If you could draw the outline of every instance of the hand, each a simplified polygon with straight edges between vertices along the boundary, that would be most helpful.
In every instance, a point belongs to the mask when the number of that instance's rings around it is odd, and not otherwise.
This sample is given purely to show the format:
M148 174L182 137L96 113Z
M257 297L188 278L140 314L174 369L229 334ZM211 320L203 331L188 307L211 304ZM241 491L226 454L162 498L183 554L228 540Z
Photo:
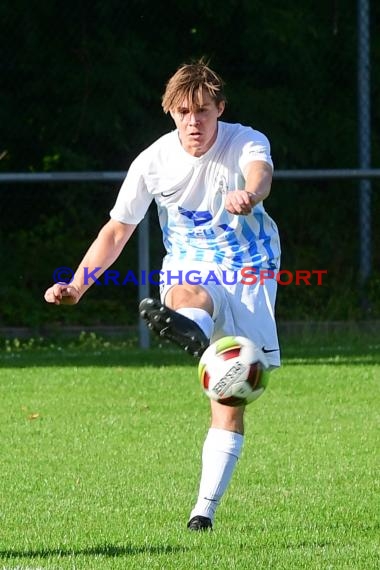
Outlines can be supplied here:
M57 305L63 304L73 305L79 302L81 295L77 288L71 284L57 283L53 285L53 286L46 290L44 297L47 303L53 303Z
M247 215L251 213L252 208L255 204L254 196L249 192L245 190L235 190L227 193L225 203L225 208L229 213L237 215Z

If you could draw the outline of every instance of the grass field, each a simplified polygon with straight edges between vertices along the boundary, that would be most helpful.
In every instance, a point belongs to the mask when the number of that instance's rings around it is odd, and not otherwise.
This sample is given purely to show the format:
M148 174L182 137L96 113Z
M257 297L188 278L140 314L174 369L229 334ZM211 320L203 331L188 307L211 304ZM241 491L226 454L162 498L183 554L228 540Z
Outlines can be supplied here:
M158 349L143 353L124 344L114 345L91 338L91 342L58 346L6 343L0 353L0 463L0 570L9 569L201 569L380 569L380 344L372 339L307 342L298 345L283 343L283 367L272 374L267 393L247 409L245 446L234 479L219 508L213 533L194 534L186 530L187 518L197 494L201 447L208 427L208 401L199 388L194 361L180 352Z

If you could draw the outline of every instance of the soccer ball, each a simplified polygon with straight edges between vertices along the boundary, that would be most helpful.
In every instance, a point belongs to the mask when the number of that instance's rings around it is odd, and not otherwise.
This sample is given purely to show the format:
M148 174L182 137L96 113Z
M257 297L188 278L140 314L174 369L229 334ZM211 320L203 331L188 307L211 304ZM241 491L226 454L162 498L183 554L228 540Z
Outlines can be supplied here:
M267 385L269 377L267 360L263 351L247 338L239 336L228 336L220 339L210 345L203 354L199 362L198 373L203 390L210 399L229 406L243 406L257 399L264 391Z

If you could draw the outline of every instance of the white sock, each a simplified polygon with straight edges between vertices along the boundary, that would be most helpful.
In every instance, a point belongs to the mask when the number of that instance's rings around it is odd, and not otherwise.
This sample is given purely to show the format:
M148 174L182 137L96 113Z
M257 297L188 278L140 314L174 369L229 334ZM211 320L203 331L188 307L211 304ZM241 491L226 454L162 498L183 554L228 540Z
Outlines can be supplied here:
M222 429L210 428L203 446L202 461L202 472L197 503L191 513L190 519L197 515L206 517L213 521L216 509L231 479L235 467L240 454L244 439L244 435Z
M185 307L179 309L175 311L194 321L203 331L207 338L211 338L214 327L214 322L208 312L200 308Z

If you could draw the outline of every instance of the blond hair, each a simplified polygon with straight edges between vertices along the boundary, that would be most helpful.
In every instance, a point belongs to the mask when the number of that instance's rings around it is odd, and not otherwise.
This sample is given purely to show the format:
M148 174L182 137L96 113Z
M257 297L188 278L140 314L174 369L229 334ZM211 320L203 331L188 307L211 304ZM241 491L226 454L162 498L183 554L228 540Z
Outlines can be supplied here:
M162 98L162 106L165 113L174 110L180 106L185 98L193 105L202 105L203 99L203 90L205 89L217 105L222 101L227 101L223 89L224 83L220 76L211 69L203 58L195 63L185 64L181 65L173 76L169 80Z

